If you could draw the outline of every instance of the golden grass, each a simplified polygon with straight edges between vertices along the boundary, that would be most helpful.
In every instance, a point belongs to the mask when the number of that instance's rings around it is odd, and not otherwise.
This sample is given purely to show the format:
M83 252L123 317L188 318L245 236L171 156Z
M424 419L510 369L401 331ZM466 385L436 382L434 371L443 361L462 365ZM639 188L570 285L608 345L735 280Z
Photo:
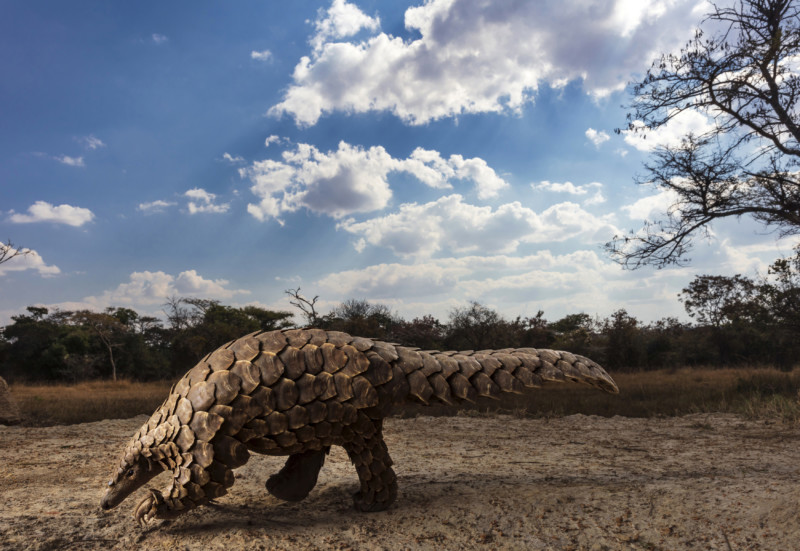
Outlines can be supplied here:
M461 414L481 415L505 412L528 417L551 417L578 413L608 416L619 415L633 417L671 416L702 412L730 412L758 418L778 418L795 422L800 420L800 370L787 373L768 368L748 369L686 369L612 374L620 389L620 395L610 395L587 386L568 384L550 386L521 395L506 395L500 400L481 399L478 403L461 408ZM127 381L96 381L70 385L11 385L11 393L18 404L27 425L68 424L114 418L126 418L141 414L150 414L161 404L168 394L172 381L140 383ZM427 407L413 404L402 408L399 414L403 416L426 415L451 415L457 410L439 405Z
M481 399L478 403L463 409L463 414L486 414L504 412L526 417L547 417L568 415L578 413L606 416L651 417L680 415L703 412L725 412L742 414L751 417L778 417L793 421L800 420L800 402L797 397L800 386L800 369L787 374L770 368L746 369L696 369L685 368L676 370L662 370L633 373L616 373L612 375L620 390L619 395L611 395L584 385L561 384L549 386L523 395L504 395L501 400ZM423 414L446 415L452 411L441 406L428 407L413 405L403 409L403 416Z
M142 383L121 380L116 382L106 381L85 382L71 385L36 385L18 384L10 385L10 390L21 411L25 424L34 426L88 422L114 418L127 418L142 414L150 414L161 404L168 394L173 381L163 381Z

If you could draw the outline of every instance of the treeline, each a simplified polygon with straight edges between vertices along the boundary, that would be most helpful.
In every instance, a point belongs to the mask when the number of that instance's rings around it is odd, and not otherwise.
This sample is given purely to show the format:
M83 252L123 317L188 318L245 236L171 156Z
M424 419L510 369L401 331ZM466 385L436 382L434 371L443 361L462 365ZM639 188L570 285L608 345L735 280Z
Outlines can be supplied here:
M473 350L524 347L561 349L591 357L613 371L654 369L687 366L774 366L791 370L800 355L800 248L792 258L778 259L760 279L706 275L697 276L678 296L695 323L685 323L669 317L645 324L621 308L603 319L578 312L550 322L541 311L532 316L508 319L477 301L451 311L445 323L429 315L407 321L383 305L355 299L345 301L323 316L315 311L316 299L303 298L299 289L287 291L305 319L303 324L429 349ZM164 306L165 321L116 306L102 312L49 310L42 307L27 307L27 314L12 316L13 322L0 330L0 376L12 381L69 381L121 377L137 380L175 378L215 348L246 333L295 327L292 312L269 310L253 306L233 307L211 300L172 297Z

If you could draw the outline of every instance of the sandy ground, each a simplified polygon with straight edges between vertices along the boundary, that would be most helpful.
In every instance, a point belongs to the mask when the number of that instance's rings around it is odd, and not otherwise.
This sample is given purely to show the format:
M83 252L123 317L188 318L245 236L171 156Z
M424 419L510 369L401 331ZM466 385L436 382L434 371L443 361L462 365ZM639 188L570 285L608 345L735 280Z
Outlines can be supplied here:
M359 514L351 508L351 495L357 488L357 477L342 449L335 448L323 469L318 486L304 502L288 505L268 495L263 485L267 476L281 467L282 458L255 456L237 472L236 485L217 504L195 510L174 521L160 521L143 530L130 517L142 489L109 513L100 510L99 501L117 453L146 417L49 428L0 427L0 549L227 549L588 549L655 549L787 550L800 548L800 429L775 422L747 421L732 415L713 414L664 419L599 418L578 415L558 419L476 418L470 417L389 419L384 430L400 484L399 500L385 513ZM158 488L167 482L155 478Z

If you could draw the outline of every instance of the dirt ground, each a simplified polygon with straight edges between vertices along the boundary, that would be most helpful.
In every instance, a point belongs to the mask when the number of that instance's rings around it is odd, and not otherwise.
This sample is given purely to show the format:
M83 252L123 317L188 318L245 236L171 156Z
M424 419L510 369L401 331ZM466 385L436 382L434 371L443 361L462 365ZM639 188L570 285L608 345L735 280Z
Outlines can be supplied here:
M351 509L351 494L358 488L355 472L342 449L335 447L323 468L318 486L303 503L289 504L278 501L264 490L264 480L282 466L282 458L255 456L237 472L236 485L215 505L199 508L174 521L159 521L144 530L134 523L130 513L145 491L139 490L114 510L103 513L98 504L118 452L146 417L46 428L0 427L0 549L184 549L188 550L289 549L660 549L781 550L800 549L800 427L768 421L751 421L727 414L705 414L663 419L603 418L577 415L556 419L449 417L387 420L385 431L400 486L398 501L385 513L360 514ZM152 482L160 487L167 483L159 477Z

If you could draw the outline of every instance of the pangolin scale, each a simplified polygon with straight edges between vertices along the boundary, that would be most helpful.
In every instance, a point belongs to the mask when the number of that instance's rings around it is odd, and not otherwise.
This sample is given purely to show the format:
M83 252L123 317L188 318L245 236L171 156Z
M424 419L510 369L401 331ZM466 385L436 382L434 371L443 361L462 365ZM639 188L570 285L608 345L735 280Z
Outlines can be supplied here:
M247 462L251 452L289 457L284 467L266 481L267 490L280 499L299 502L312 490L331 445L343 446L356 468L361 488L354 496L355 507L362 511L384 511L397 497L396 478L382 432L382 421L394 406L410 400L426 404L433 400L452 404L507 392L517 393L549 383L571 381L585 383L611 393L618 393L617 385L601 367L589 359L566 352L528 348L451 352L426 351L314 328L252 333L226 344L204 358L175 384L166 400L131 438L114 470L100 506L109 510L162 471L172 471L169 486L162 492L151 490L135 509L134 516L141 524L157 518L171 518L226 494L234 482L233 470Z

